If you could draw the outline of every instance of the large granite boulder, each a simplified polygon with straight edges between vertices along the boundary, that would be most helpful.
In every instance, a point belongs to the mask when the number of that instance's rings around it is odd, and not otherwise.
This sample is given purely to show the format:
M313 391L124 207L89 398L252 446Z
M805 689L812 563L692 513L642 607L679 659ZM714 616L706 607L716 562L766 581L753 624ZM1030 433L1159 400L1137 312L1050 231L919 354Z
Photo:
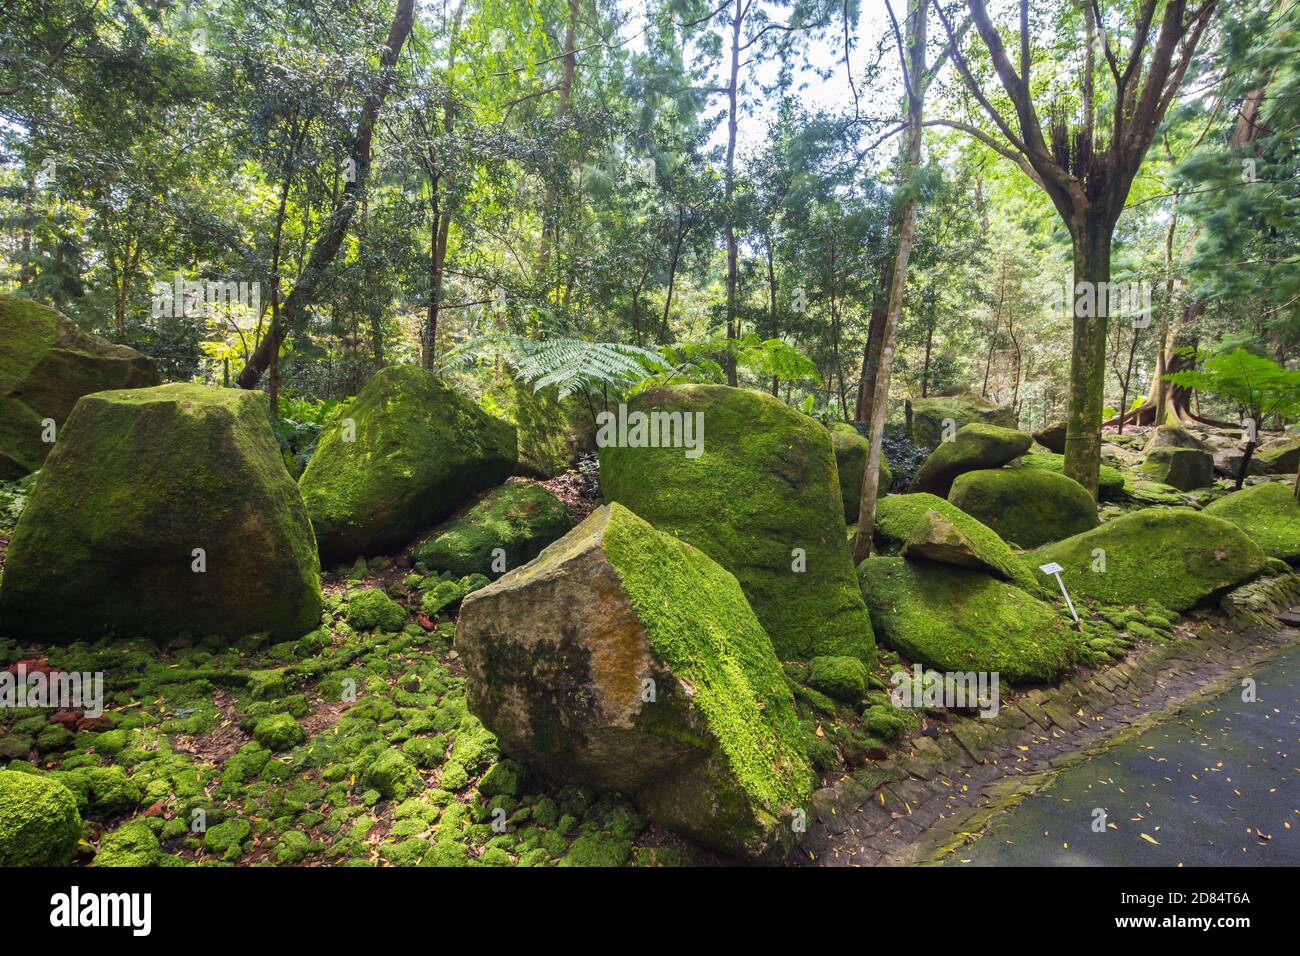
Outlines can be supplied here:
M1180 425L1173 425L1166 424L1157 427L1149 436L1143 450L1148 453L1158 448L1177 448L1207 451L1210 446L1201 438Z
M1214 481L1214 457L1210 452L1195 448L1162 445L1150 449L1139 468L1142 473L1155 481L1183 491L1212 486Z
M845 519L850 524L857 523L860 509L862 481L869 449L869 442L851 423L839 422L830 426L832 444L835 455ZM889 463L882 451L877 485L878 495L887 494L892 484L892 474Z
M948 421L953 422L956 428L975 422L1000 426L1013 429L1017 426L1017 417L1013 408L1005 406L998 406L971 392L960 392L950 395L931 396L912 400L911 437L917 444L934 449L940 444Z
M1300 504L1292 487L1286 483L1270 481L1242 489L1217 500L1206 506L1202 513L1227 521L1237 526L1256 542L1270 556L1293 563L1300 563Z
M471 494L502 482L516 466L515 427L489 415L429 371L409 364L382 368L325 431L299 483L324 561L337 561L389 551L407 544L415 535L451 515Z
M1056 421L1033 433L1034 440L1054 454L1060 455L1064 454L1067 429L1067 423L1063 421Z
M1283 438L1262 444L1255 452L1255 458L1265 473L1295 475L1300 469L1300 438Z
M657 414L660 424L676 419L700 423L699 448L637 447L630 427L624 441L606 442L600 450L601 482L606 499L622 503L659 529L691 543L736 576L781 660L822 656L855 656L870 664L875 658L869 618L856 585L844 521L837 469L827 428L766 393L717 385L685 385L657 389L640 394L628 405L628 422L638 413Z
M282 640L299 636L318 624L321 608L319 566L312 529L297 488L286 471L270 426L264 393L174 383L152 388L93 393L79 400L47 460L13 534L0 587L0 633L55 642L96 638L107 632L165 640L180 634L238 636L265 631Z
M557 782L577 782L629 793L652 820L717 850L756 860L780 860L795 842L792 812L805 806L815 779L804 755L792 698L770 644L735 578L697 549L651 526L619 504L602 507L531 562L465 598L454 641L466 668L468 707L496 737L503 751L534 766Z
M1074 663L1077 642L1057 610L1016 587L981 572L944 564L915 562L893 557L872 557L857 567L862 588L879 639L905 656L909 661L945 672L995 672L1008 682L1049 681Z
M974 471L958 476L948 497L951 503L994 530L1006 541L1023 548L1030 548L1071 536L1096 527L1099 521L1095 502L1083 486L1062 474L1044 470L1020 468Z
M0 770L0 867L65 866L71 862L81 834L82 824L75 797L64 785L49 777L23 772Z
M898 554L918 532L918 525L930 522L929 513L936 513L952 525L970 545L976 557L997 576L1031 592L1036 592L1039 587L1035 575L1025 568L1011 548L990 528L942 498L924 493L886 496L879 501L873 536L873 546L880 554Z
M1121 497L1124 493L1125 482L1123 474L1117 469L1104 463L1100 465L1099 482L1099 499L1106 500ZM1055 472L1064 475L1064 455L1047 452L1033 452L1022 457L1019 463L1021 467Z
M1228 521L1184 508L1150 507L1112 520L1093 530L1035 550L1022 558L1028 566L1037 567L1052 561L1063 566L1062 578L1070 592L1107 604L1138 605L1153 601L1180 613L1256 576L1265 566L1266 553L1240 529Z
M464 576L477 573L492 577L534 559L545 546L561 537L571 529L572 523L563 504L545 488L533 482L515 481L491 491L471 507L448 522L433 535L413 548L411 557L434 571ZM504 566L496 561L495 557L503 558Z
M916 473L909 491L930 493L945 498L958 475L971 471L1001 467L1027 452L1034 439L1027 433L1009 428L981 423L973 423L960 427L951 441L941 441Z
M52 419L56 426L54 438L81 395L104 390L153 386L160 381L154 361L126 346L114 344L99 336L82 332L69 318L54 310L18 296L0 296L0 480L13 480L38 469L54 444L46 441L45 419Z

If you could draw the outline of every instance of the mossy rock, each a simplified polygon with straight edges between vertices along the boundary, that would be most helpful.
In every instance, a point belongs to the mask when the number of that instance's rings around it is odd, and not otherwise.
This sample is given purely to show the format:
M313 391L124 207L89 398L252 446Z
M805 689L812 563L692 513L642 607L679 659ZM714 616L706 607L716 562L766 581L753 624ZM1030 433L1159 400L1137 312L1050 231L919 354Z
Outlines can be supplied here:
M1030 548L1068 537L1096 527L1099 522L1095 502L1084 487L1066 476L1049 471L1022 468L972 471L959 476L953 484L949 497L951 503L994 530L1003 540L1024 548Z
M454 641L466 668L468 706L499 739L502 751L534 766L555 781L571 781L630 794L651 819L714 849L753 859L780 859L793 846L792 811L805 806L815 780L805 758L791 696L770 643L735 578L692 545L659 531L617 503L602 507L533 561L464 599Z
M860 660L850 657L814 657L808 664L807 684L814 689L836 700L848 703L858 703L865 697L867 670Z
M140 821L132 821L105 835L102 839L92 865L97 868L150 867L158 865L162 860L163 852L157 837L147 825Z
M1117 468L1101 463L1099 477L1099 500L1109 500L1123 496L1125 485L1124 476ZM1047 452L1033 452L1023 456L1019 463L1021 467L1041 470L1064 474L1064 455Z
M1010 462L1026 452L1032 443L1031 435L1014 429L980 423L972 423L959 428L951 441L941 441L917 471L909 491L929 493L946 498L955 478L969 471L998 468Z
M950 395L931 396L911 400L912 416L911 438L918 444L928 448L937 448L940 444L948 421L954 422L956 428L976 422L1014 429L1017 424L1017 417L1012 407L996 405L971 392L960 392Z
M1206 507L1201 513L1233 523L1247 534L1269 555L1293 564L1300 563L1300 505L1291 486L1280 482L1265 482L1233 493L1217 500Z
M1032 434L1034 441L1048 450L1049 452L1063 457L1068 424L1064 421L1058 421L1047 425Z
M406 612L402 605L388 596L384 591L378 588L365 588L353 592L349 592L345 615L348 623L354 630L365 631L376 629L392 632L400 631L406 619Z
M607 500L621 503L658 529L690 543L735 575L781 659L855 655L869 665L875 660L869 617L855 586L835 458L827 429L767 393L718 385L684 385L643 392L629 404L629 412L702 414L704 420L702 454L690 459L681 448L605 447L600 449L601 483Z
M425 564L430 570L462 576L477 573L491 577L532 560L547 545L561 537L571 529L572 523L563 504L545 488L533 482L512 482L493 490L467 510L453 519L412 550L412 560ZM497 548L504 552L504 567L494 564L494 552Z
M1258 461L1265 473L1276 474L1295 475L1300 469L1300 438L1282 439L1275 444L1255 450L1253 461Z
M253 731L253 739L272 752L283 752L291 749L304 741L306 737L305 731L292 715L285 713L268 715L258 721Z
M536 393L529 385L513 377L508 378L490 390L483 403L486 410L516 427L518 454L518 466L515 473L543 479L556 477L574 466L580 454L594 450L595 427L589 410L576 395L559 399L553 386Z
M863 561L858 568L863 592L881 642L905 655L910 661L945 672L997 672L1002 680L1014 683L1050 681L1074 663L1078 643L1056 609L1020 589L983 573L942 564L910 562L901 558L875 557Z
M1144 446L1144 450L1147 454L1158 448L1179 448L1205 451L1209 450L1205 442L1182 426L1166 424L1158 426L1149 436Z
M845 519L850 524L857 522L860 509L862 481L869 449L869 442L851 423L839 422L830 426L832 444L835 455ZM880 496L888 494L892 484L892 472L882 449L877 489Z
M1235 525L1216 517L1184 508L1152 507L1121 516L1091 531L1042 547L1023 557L1027 565L1036 567L1052 561L1063 566L1062 578L1070 593L1111 605L1140 605L1154 600L1173 611L1182 612L1256 576L1264 567L1266 553ZM1093 571L1097 548L1104 552L1105 571Z
M424 783L416 766L406 754L396 750L386 750L373 761L362 776L362 784L377 791L386 799L401 801L424 788Z
M29 773L0 770L0 867L43 866L64 866L71 862L81 831L81 821L75 796L69 789L52 778Z
M69 318L54 310L25 298L0 295L0 480L13 480L38 469L54 445L43 440L44 419L50 419L61 427L81 396L98 391L154 386L160 382L155 361L126 346L114 344L99 336L82 332Z
M942 498L924 493L887 496L879 500L872 545L882 554L897 554L929 512L936 512L952 524L972 546L973 553L984 565L995 570L995 575L1033 593L1040 589L1036 576L1026 569L1013 551L995 531Z
M0 589L0 627L9 634L57 643L101 637L108 630L165 641L183 633L234 638L265 631L276 640L294 639L318 625L322 605L315 539L297 488L286 471L270 429L264 393L186 384L102 392L83 397L67 420L14 532Z
M328 562L348 561L359 554L383 553L407 544L413 536L452 514L469 495L502 482L516 465L516 439L514 427L487 414L429 371L409 364L382 368L325 431L299 483L323 558Z
M1150 450L1139 467L1140 472L1155 481L1183 491L1208 487L1214 484L1214 459L1211 453L1200 449L1171 446L1159 446Z

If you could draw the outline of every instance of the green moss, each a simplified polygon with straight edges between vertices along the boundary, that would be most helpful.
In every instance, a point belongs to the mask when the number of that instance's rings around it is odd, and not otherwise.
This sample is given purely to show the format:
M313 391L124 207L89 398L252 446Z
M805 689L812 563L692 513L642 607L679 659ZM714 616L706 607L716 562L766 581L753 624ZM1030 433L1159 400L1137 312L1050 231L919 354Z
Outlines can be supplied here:
M523 774L522 768L512 760L503 760L493 765L480 780L478 786L479 793L485 797L502 796L514 796L518 794Z
M1266 556L1261 548L1232 523L1183 508L1151 507L1112 520L1098 528L1039 549L1024 557L1026 564L1036 566L1055 561L1063 566L1062 577L1070 593L1111 605L1132 605L1154 600L1179 613L1254 576L1263 569ZM1105 571L1095 570L1100 552L1104 553Z
M253 732L253 739L273 752L281 752L291 749L304 741L307 735L301 726L290 714L276 714L260 719Z
M1257 450L1254 455L1254 460L1259 462L1260 466L1266 473L1273 474L1295 475L1300 466L1300 437L1283 441L1269 448Z
M870 444L853 425L845 422L838 422L829 427L837 468L846 523L857 523L859 513L863 475ZM892 472L882 450L878 480L878 495L882 496L888 493L892 484Z
M1099 486L1099 499L1108 500L1121 496L1124 492L1125 479L1120 471L1103 463L1100 467ZM1035 452L1022 456L1019 463L1022 467L1064 474L1064 455L1047 452Z
M960 427L951 441L941 441L919 468L911 485L911 491L947 496L954 480L963 473L980 469L994 469L1008 463L1028 450L1033 440L1029 434L1018 430L979 422L975 422Z
M443 868L448 867L464 867L469 865L469 857L468 848L462 844L453 842L438 842L428 849L421 862L422 866Z
M601 448L601 484L607 499L623 504L659 530L686 540L735 575L780 658L852 655L871 665L875 652L868 619L854 584L850 553L843 525L839 480L829 434L823 426L766 393L714 385L686 385L643 392L630 403L628 411L702 413L704 424L702 454L688 459L683 448Z
M863 730L868 734L881 740L896 741L918 728L921 720L920 714L915 711L897 707L892 704L878 704L870 706L863 711L860 718Z
M896 553L906 541L911 532L929 511L935 511L950 521L974 546L975 554L987 565L997 570L999 576L1032 593L1040 591L1037 579L1021 563L1016 555L995 531L942 498L926 493L887 496L879 501L873 538L875 549L884 554Z
M563 867L620 867L628 862L631 852L632 841L597 832L580 835L571 845L568 853L558 864Z
M433 570L462 576L476 573L493 576L532 560L548 544L564 535L573 525L563 504L542 486L531 482L513 482L493 490L468 510L451 521L432 537L413 549L412 558ZM503 554L493 556L498 548Z
M386 799L397 800L404 800L413 793L423 789L423 781L416 767L407 756L399 751L386 750L369 765L362 778L363 785L375 789Z
M516 465L516 429L486 413L452 389L435 374L410 364L382 368L323 434L299 484L323 555L329 561L347 560L361 553L381 553L404 545L411 537L450 515L469 494L501 482Z
M1185 491L1212 486L1214 479L1214 468L1213 457L1209 452L1194 448L1159 446L1148 451L1138 470L1157 482Z
M93 862L94 867L147 867L159 865L163 855L158 839L147 825L139 821L126 824L103 837Z
M346 608L346 619L354 629L363 631L377 628L391 632L400 631L406 620L406 611L399 603L389 597L379 588L365 588L350 594Z
M797 738L790 695L762 628L732 577L693 547L656 532L627 510L612 504L605 533L605 549L646 632L651 647L672 669L674 674L694 687L693 704L704 712L741 786L770 810L801 805L812 780L795 742Z
M936 448L941 444L947 421L952 421L957 428L975 422L980 422L1014 429L1017 424L1015 411L1009 407L997 406L972 393L964 392L955 395L931 396L912 400L912 435L915 442L923 447Z
M1042 470L1021 468L970 471L959 476L953 483L949 498L951 503L994 530L1005 541L1028 548L1063 539L1096 527L1099 522L1096 505L1086 489L1063 474Z
M52 778L31 774L0 770L0 867L31 866L63 866L71 862L81 831L81 821L75 797L69 789Z
M1240 528L1258 544L1270 556L1293 563L1300 562L1300 506L1290 485L1277 482L1266 482L1242 490L1219 499L1206 507L1202 513L1230 522Z
M152 388L100 392L82 397L62 429L11 540L0 590L0 614L6 632L60 644L78 637L97 639L109 630L164 640L185 632L234 638L265 631L277 639L293 639L317 625L321 608L319 567L312 530L300 497L279 456L262 393L178 383ZM201 549L205 570L195 571L195 549Z
M420 611L430 617L436 616L444 610L462 600L466 593L463 587L456 581L440 581L424 592L421 598Z
M242 856L242 845L251 835L251 826L245 819L233 818L208 828L204 836L203 845L204 851L218 857L227 862L231 862Z
M1019 589L980 572L933 563L919 564L892 557L875 557L858 565L864 595L882 641L906 656L910 661L945 672L996 672L1007 682L1049 681L1073 663L1076 643L1056 610Z
M807 683L815 689L837 700L849 703L855 703L862 700L866 690L866 669L859 659L847 657L816 657L808 662Z

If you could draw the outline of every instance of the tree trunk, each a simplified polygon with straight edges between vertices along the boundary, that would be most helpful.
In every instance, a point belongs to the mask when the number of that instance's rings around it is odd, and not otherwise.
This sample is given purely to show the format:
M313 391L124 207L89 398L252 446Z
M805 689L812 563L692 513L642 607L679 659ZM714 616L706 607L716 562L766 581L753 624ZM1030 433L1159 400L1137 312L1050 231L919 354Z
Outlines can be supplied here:
M921 398L926 398L928 395L929 375L932 352L932 342L934 330L933 323L927 327L924 356L924 360L921 381Z
M565 35L562 76L558 92L559 98L556 113L557 126L566 117L571 96L576 64L575 42L580 0L568 0L569 14ZM551 247L551 235L556 227L556 214L557 190L553 181L547 184L543 206L543 224L538 261L538 276L544 279L549 267Z
M1074 240L1073 340L1068 401L1064 473L1082 485L1096 500L1099 477L1103 397L1105 371L1107 319L1106 290L1109 286L1111 227L1100 212L1090 212L1081 217Z
M727 260L726 296L727 336L730 345L738 336L736 320L738 275L738 252L734 221L735 154L737 137L738 83L740 60L740 40L743 16L747 8L742 0L736 0L732 26L728 122L728 139L725 170L725 237ZM727 385L737 386L736 357L729 352L725 359Z
M898 321L902 306L908 263L914 239L917 208L915 194L909 190L902 216L879 363L871 407L869 446L861 490L859 522L853 549L854 566L871 555L879 480L881 451ZM910 0L907 37L910 63L907 102L909 132L904 173L904 187L909 186L916 175L921 161L926 32L928 0Z
M1251 441L1247 443L1239 469L1235 481L1235 490L1241 490L1245 479L1248 473L1249 467L1258 443L1259 442Z
M381 108L393 84L397 58L411 30L414 0L399 0L381 58L381 76L378 87L364 104L349 155L355 169L355 178L347 183L324 232L317 238L306 266L284 303L281 327L262 339L238 377L237 384L244 389L254 388L277 352L287 329L295 326L312 300L325 271L332 262L348 230L355 210L357 195L364 187L370 160L372 138Z

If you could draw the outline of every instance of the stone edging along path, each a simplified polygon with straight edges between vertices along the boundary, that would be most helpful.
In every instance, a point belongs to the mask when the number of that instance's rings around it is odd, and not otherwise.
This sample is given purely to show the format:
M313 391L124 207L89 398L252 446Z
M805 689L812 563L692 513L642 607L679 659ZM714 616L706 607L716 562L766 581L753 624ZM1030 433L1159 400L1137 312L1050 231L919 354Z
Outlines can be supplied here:
M1005 696L995 718L950 716L938 737L916 736L890 757L825 783L812 797L807 832L789 862L804 865L898 865L936 863L977 836L999 814L1052 783L1056 773L1169 716L1192 701L1220 693L1240 678L1242 672L1300 642L1300 616L1293 609L1300 601L1300 574L1261 579L1231 591L1220 603L1218 614L1179 628L1179 636L1165 643L1139 645L1120 663L1101 671L1082 668L1057 686Z

